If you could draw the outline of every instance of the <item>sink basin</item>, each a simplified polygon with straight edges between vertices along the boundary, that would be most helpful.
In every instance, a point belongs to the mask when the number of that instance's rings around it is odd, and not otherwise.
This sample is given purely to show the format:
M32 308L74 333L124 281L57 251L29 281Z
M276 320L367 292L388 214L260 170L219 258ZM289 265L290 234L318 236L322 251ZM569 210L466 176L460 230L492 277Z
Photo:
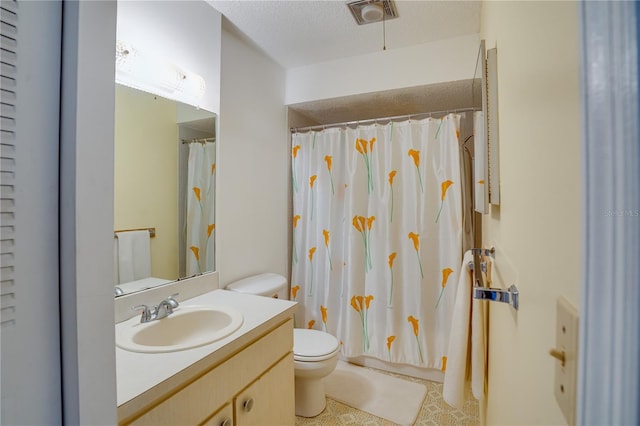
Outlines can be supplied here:
M224 306L180 306L168 317L146 323L140 323L139 315L116 326L116 345L121 348L132 352L156 353L180 351L205 345L227 337L239 328L243 322L242 314L236 309Z

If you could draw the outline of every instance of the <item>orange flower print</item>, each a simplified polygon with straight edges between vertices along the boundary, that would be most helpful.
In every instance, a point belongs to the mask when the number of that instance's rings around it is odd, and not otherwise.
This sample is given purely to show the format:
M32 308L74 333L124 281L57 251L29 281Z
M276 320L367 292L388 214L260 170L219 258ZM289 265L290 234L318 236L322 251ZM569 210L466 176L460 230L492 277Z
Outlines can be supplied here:
M446 194L450 186L454 184L454 182L450 180L446 180L441 183L441 203L436 219L436 223L438 223L439 217L443 207Z
M314 184L317 178L317 175L314 175L309 178L309 182L311 195L311 210L310 219L313 220L314 206L314 197L315 199L313 188L314 188Z
M214 229L215 231L215 224L209 224L207 228L207 236L210 237L213 231Z
M442 372L446 372L447 360L447 356L442 356L442 363L441 370Z
M313 256L316 250L316 247L312 247L309 251L308 256L310 263L310 282L309 291L308 295L311 296L313 291L313 281L314 277L313 262Z
M313 327L315 324L315 320L310 320L307 325L308 330L309 329L313 329Z
M370 342L368 330L368 311L371 303L374 299L374 295L369 295L365 297L361 295L352 296L350 304L359 315L361 321L363 340L363 351L368 351L370 346Z
M292 149L292 180L294 190L297 194L298 190L298 186L296 174L296 159L298 152L300 149L300 145L295 145Z
M419 180L421 191L424 192L424 190L421 176L420 165L420 152L419 150L409 149L408 154L413 160Z
M332 188L332 196L335 192L334 189L334 185L332 173L332 156L327 155L324 157L325 163L326 161L328 171L330 176L331 190Z
M298 285L294 286L291 289L292 300L296 301L297 296L299 289L300 291L300 286ZM293 317L293 325L295 329L296 327L296 315L294 312Z
M190 246L189 248L193 254L196 260L198 265L198 269L201 274L202 272L200 264L199 248L196 246Z
M396 335L392 335L387 337L387 346L389 357L389 361L391 361L391 348L392 344L395 339Z
M300 289L300 287L301 286L297 285L291 288L292 295L292 299L295 301L297 297L297 295Z
M445 268L443 269L442 270L442 276L441 289L437 302L435 306L435 309L437 309L440 301L443 294L448 281L450 275L454 272L453 269L449 268Z
M300 215L295 215L293 218L293 229L294 227L292 240L293 250L293 259L294 265L298 263L298 257L296 239L296 232L297 224L301 217Z
M322 320L323 324L324 330L327 331L327 309L325 306L321 305L320 307Z
M421 347L418 336L419 332L419 320L413 316L409 316L408 319L412 326L414 335L415 335L421 363L423 363L423 357Z
M423 277L424 279L422 264L421 266L420 249L419 234L418 234L411 232L408 234L408 238L413 241L413 245L417 255L419 267L422 279Z
M377 217L371 215L368 219L362 216L355 215L352 221L353 225L361 234L364 246L365 254L365 271L368 272L372 269L372 264L370 248L370 235L373 223Z
M329 260L330 271L332 269L331 257L329 245L330 237L330 231L325 229L323 231L324 241L325 239L325 244L327 251L327 256Z
M370 155L372 154L373 150L374 143L376 142L376 138L374 137L367 142L367 140L358 138L355 145L356 150L362 155L367 170L368 182L368 192L370 195L373 190L373 183L371 167L371 159Z
M390 275L391 279L390 290L388 302L388 307L392 307L392 300L394 283L393 268L393 264L396 257L396 252L392 252L388 257L388 262L390 271Z
M389 174L389 182L391 194L390 213L390 222L391 224L393 219L394 205L394 199L393 182L397 172L396 170L392 170Z
M201 201L201 189L198 187L193 187L192 189L196 197L199 202Z
M212 163L211 168L211 175L213 175L215 171L215 163Z

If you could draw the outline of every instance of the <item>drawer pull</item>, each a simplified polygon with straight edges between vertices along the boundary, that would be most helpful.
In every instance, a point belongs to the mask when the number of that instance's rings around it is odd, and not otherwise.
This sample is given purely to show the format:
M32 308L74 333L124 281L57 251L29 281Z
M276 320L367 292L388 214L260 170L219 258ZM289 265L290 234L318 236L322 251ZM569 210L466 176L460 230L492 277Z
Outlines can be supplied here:
M220 424L220 426L232 426L232 419L230 417L226 417Z
M252 410L254 403L254 402L253 398L248 398L250 399L245 400L243 404L243 407L244 411L248 413L249 412Z

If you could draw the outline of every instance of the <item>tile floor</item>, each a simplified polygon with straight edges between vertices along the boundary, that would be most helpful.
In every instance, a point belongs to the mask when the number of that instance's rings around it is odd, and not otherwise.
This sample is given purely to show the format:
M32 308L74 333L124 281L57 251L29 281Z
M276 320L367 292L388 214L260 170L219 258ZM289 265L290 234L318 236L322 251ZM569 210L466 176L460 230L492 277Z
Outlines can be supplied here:
M480 424L479 419L480 415L478 403L467 390L466 401L462 409L456 409L449 406L442 398L442 384L420 379L389 373L385 373L415 382L424 384L428 387L426 396L414 425L419 426L443 425L450 426L475 426ZM353 408L331 399L327 397L327 406L321 414L313 418L296 417L296 426L310 426L351 425L388 426L396 424L386 420Z

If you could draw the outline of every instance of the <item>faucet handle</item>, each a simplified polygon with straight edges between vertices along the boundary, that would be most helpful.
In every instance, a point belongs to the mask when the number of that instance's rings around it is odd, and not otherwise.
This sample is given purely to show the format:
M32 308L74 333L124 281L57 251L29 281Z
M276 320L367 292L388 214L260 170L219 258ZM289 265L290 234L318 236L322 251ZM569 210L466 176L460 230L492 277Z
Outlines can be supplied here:
M132 310L142 310L142 312L140 320L141 323L145 323L150 321L153 320L153 316L154 316L153 310L155 310L158 308L153 308L153 309L146 305L142 304L143 305L139 305L132 307Z
M179 302L174 298L179 295L179 293L175 293L167 298L166 301L171 307L173 309L177 308L179 306Z

